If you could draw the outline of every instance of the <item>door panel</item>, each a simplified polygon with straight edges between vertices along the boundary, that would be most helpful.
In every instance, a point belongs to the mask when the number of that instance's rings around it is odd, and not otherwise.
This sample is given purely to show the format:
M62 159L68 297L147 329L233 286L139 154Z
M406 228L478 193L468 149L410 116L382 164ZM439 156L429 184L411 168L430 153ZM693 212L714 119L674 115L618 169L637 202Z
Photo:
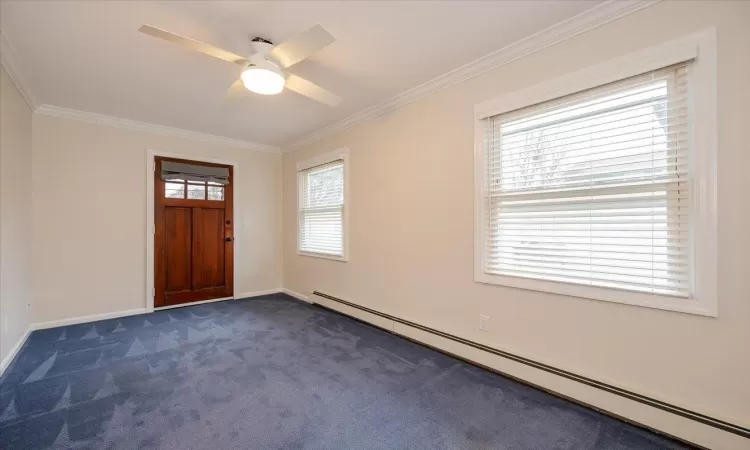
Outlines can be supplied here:
M193 277L193 289L201 289L211 287L223 286L225 282L225 269L224 256L225 240L223 231L224 227L224 210L218 209L208 209L194 208L193 213L193 220L195 225L193 253L193 260L199 262L194 266Z
M165 220L166 278L165 288L167 292L190 290L192 278L191 276L192 228L191 208L181 208L167 207L165 211Z
M233 176L231 167L194 161L157 157L154 166L155 223L154 234L154 306L158 307L233 296ZM229 172L229 185L211 184L192 181L169 180L169 190L165 190L165 183L161 178L161 162L166 160L196 165L226 167ZM208 197L209 187L212 195Z

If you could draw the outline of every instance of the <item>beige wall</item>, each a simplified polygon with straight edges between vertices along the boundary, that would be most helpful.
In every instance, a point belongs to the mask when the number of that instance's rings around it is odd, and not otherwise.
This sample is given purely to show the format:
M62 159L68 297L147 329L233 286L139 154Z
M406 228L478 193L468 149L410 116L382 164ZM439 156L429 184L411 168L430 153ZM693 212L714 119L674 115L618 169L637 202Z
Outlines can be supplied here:
M235 283L235 295L282 287L281 237L278 227L281 216L281 159L279 155L160 135L61 118L35 114L33 120L33 224L34 322L42 322L137 309L146 307L146 149L227 160L238 163L235 191L239 203L235 213L237 264Z
M31 237L31 177L32 113L4 68L0 67L0 356L1 366L11 361L4 361L27 331L30 323L30 310L28 305L31 300L31 261L30 257Z
M303 294L318 290L391 314L717 417L750 427L750 289L746 255L750 254L750 179L746 173L750 152L746 135L750 94L750 2L664 2L474 78L284 156L284 287ZM473 109L476 103L699 30L716 25L718 35L719 199L719 319L475 283L473 277ZM345 263L296 255L296 161L341 147L350 148L350 259ZM491 316L489 333L477 330L479 313Z

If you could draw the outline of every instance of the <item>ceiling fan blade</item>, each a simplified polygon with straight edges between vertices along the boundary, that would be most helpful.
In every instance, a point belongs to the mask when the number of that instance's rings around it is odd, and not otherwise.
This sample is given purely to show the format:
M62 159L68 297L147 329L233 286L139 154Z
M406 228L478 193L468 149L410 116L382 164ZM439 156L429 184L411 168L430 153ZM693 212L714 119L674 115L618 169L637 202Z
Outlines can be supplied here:
M269 52L269 56L273 59L283 68L289 67L307 58L317 51L334 42L335 38L322 26L318 24L294 37L276 46Z
M138 29L141 33L168 41L199 52L225 61L243 65L247 62L247 59L238 55L199 41L185 37L148 25L143 25Z
M287 76L285 87L286 88L324 104L331 106L337 106L342 100L339 96L305 79L295 75L291 74Z
M227 91L225 97L225 101L233 102L239 100L247 99L249 96L249 91L245 87L241 79L239 79L231 85Z

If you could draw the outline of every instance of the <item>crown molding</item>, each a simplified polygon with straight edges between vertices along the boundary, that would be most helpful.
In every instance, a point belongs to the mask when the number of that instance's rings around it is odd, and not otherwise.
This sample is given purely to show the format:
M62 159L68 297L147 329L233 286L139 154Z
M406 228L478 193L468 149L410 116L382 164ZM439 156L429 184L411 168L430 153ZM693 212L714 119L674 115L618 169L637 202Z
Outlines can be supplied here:
M404 106L421 98L438 92L451 86L539 51L660 2L662 0L609 0L590 9L495 51L399 94L385 101L365 109L333 124L320 129L300 139L282 146L284 152L289 152Z
M0 30L0 64L6 71L16 86L18 90L30 109L33 111L36 109L36 103L32 94L29 88L29 84L24 77L19 65L12 46L5 35Z
M263 152L277 154L282 153L278 147L237 139L166 126L132 120L111 116L43 104L36 109L35 113L43 115L72 119L91 123L107 125L124 129L146 132L217 144Z

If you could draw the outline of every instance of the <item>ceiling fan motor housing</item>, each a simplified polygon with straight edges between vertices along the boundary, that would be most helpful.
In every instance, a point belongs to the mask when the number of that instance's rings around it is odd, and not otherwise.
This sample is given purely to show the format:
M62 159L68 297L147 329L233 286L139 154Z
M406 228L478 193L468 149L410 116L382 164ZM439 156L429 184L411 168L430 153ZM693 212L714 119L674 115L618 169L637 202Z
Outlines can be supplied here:
M251 47L254 53L254 54L267 55L271 50L274 46L272 42L266 39L258 37L256 37L251 40Z

